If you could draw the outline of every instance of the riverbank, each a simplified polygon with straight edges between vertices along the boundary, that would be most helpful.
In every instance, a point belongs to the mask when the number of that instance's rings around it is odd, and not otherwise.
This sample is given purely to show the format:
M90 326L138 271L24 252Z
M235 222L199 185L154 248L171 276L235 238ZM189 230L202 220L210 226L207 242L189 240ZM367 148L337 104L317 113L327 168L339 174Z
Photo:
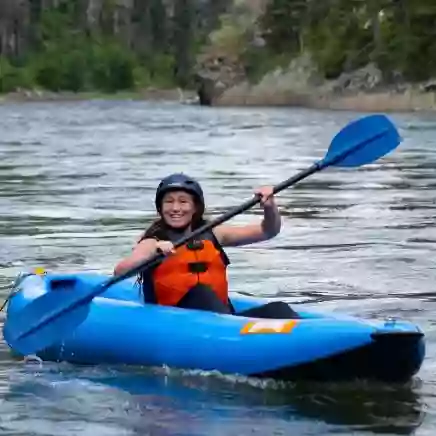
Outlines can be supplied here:
M387 81L375 64L369 64L359 69L342 74L336 79L326 80L320 72L317 66L307 54L293 60L285 67L278 67L267 73L257 83L252 83L246 78L229 73L242 69L235 61L222 58L218 68L212 69L209 65L218 65L217 61L212 58L203 63L202 73L203 87L206 94L205 100L214 106L279 106L304 107L318 109L345 110L363 112L391 112L436 111L436 82L432 80L414 84L404 81L401 77ZM232 78L238 76L237 82Z
M343 110L361 112L397 112L436 111L436 93L432 91L423 91L421 87L411 85L400 91L390 89L374 91L358 91L336 92L328 90L324 87L301 87L297 91L295 86L283 86L282 81L278 80L274 83L268 81L254 85L244 82L224 90L220 95L213 98L210 106L225 107L256 106L261 107L301 107L325 110ZM11 102L17 103L34 102L66 101L109 100L137 100L178 102L182 104L198 104L198 94L196 90L168 89L149 88L133 91L127 91L112 93L88 92L56 92L37 90L21 90L11 93L0 95L0 104Z
M350 94L334 94L318 92L292 91L282 91L275 89L260 90L252 89L246 85L241 85L228 90L213 103L217 106L262 106L303 107L316 109L339 110L344 110L360 112L404 112L427 111L436 111L436 92L421 92L417 90L410 89L401 93L389 91L383 91L367 93L361 92Z
M91 92L77 92L79 93L60 91L62 92L55 92L44 90L17 90L17 91L0 95L0 103L15 102L35 102L58 101L70 101L105 100L145 100L168 101L173 101L183 103L187 103L196 102L197 98L197 94L195 90L183 90L179 88L164 89L152 88L148 88L131 91L122 91L113 93Z

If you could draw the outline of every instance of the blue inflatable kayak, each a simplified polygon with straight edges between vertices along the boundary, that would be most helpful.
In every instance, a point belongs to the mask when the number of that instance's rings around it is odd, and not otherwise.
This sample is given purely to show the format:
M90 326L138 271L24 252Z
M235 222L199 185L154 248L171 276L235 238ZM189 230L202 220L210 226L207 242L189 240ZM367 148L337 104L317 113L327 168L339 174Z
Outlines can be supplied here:
M424 333L414 324L399 320L372 321L341 315L299 310L295 307L302 319L270 320L159 306L143 303L138 286L132 281L126 280L111 287L103 294L93 299L86 319L59 342L37 353L42 360L65 361L82 364L117 364L172 367L186 369L216 370L225 373L290 380L334 381L361 378L388 381L406 381L419 371L425 355ZM39 274L23 274L16 281L9 301L4 330L14 325L13 319L26 305L47 292L75 292L84 287L94 286L107 280L106 276L87 273L66 275ZM232 295L232 302L237 312L266 303L261 299Z

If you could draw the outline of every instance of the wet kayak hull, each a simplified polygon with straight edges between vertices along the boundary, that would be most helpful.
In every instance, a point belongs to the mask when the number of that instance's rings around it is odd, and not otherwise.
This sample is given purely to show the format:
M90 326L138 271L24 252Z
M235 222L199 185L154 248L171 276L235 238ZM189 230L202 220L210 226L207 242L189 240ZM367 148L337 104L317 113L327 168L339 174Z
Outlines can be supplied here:
M137 286L133 281L123 281L92 300L85 320L71 331L66 332L62 340L37 353L41 359L51 361L64 361L81 364L114 364L175 367L185 369L196 369L286 380L308 380L331 381L361 378L389 381L406 381L419 371L425 355L425 340L423 332L414 324L403 321L383 321L365 320L349 316L297 309L301 319L287 320L269 320L144 304ZM27 304L47 292L74 292L75 288L94 286L106 280L107 276L85 273L59 275L24 275L16 283L8 307L4 330L5 339L10 333L14 319ZM233 295L232 303L238 312L265 303L264 299ZM70 287L62 289L63 280Z

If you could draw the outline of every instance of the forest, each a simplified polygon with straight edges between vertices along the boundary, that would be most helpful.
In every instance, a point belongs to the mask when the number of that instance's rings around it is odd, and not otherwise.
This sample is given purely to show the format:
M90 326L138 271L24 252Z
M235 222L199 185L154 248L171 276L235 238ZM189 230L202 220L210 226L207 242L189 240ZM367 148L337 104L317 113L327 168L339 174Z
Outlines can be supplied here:
M224 14L240 13L245 1L230 0L1 0L0 5L0 92L5 93L20 89L40 88L55 91L71 91L76 92L94 90L109 92L149 87L166 88L175 87L188 88L193 87L197 54L209 43L209 34L222 26ZM436 2L432 0L260 0L262 9L253 26L263 43L251 44L253 29L246 36L246 45L239 55L248 75L273 67L277 59L288 61L304 53L310 53L325 78L335 78L345 71L351 71L372 62L381 70L385 81L405 80L409 82L424 81L436 76Z

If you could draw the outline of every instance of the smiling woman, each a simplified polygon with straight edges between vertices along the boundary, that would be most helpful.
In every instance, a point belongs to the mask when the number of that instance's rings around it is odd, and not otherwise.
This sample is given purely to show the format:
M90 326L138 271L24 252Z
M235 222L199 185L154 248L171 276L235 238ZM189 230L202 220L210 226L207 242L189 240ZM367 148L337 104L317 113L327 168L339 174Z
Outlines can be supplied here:
M157 189L155 201L156 209L160 216L144 233L130 256L118 263L114 272L119 275L160 252L169 255L162 263L151 270L140 273L139 279L142 284L145 301L170 306L210 311L227 314L235 313L229 298L227 275L227 268L230 262L223 248L227 246L238 246L266 240L275 236L280 232L281 220L279 212L273 198L273 189L268 186L255 191L260 198L265 213L262 222L238 227L226 225L221 225L205 233L199 238L176 249L173 244L182 237L205 224L204 214L205 208L203 190L197 181L184 174L172 174L162 180ZM240 315L276 318L285 318L296 317L296 313L286 303L273 302Z

